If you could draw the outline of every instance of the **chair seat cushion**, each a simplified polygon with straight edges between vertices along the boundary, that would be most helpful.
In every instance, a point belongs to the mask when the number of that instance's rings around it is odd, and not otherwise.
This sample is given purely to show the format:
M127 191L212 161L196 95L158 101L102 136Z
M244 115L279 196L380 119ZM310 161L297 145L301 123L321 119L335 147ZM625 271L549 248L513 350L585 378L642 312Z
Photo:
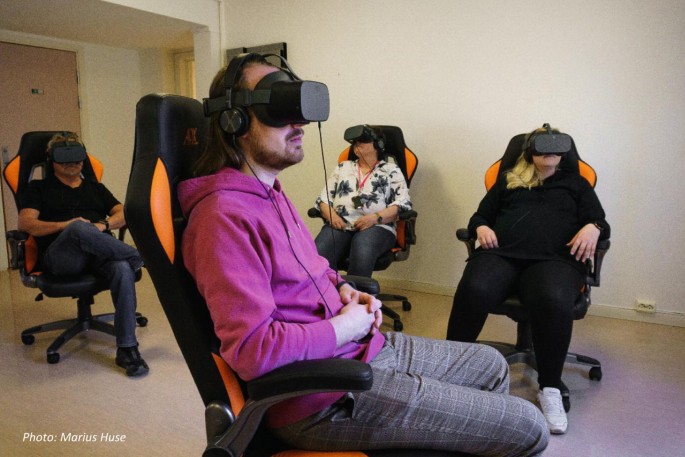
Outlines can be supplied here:
M520 301L517 295L512 295L506 299L503 303L495 307L491 312L492 314L503 315L507 316L516 322L521 322L529 320L529 311ZM585 293L580 293L577 298L574 304L574 320L580 320L586 315L589 305L588 299Z
M69 297L85 295L94 295L101 291L108 289L108 283L106 279L90 274L57 276L46 272L37 275L36 284L43 294L49 297Z

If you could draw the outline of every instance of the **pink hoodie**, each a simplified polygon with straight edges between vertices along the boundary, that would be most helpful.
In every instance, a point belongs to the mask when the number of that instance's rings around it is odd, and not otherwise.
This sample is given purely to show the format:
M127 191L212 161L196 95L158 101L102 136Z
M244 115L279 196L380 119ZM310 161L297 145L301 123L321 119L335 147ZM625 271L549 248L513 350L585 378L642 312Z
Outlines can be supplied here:
M182 209L188 220L182 244L185 265L196 281L199 290L205 299L214 322L215 331L221 342L221 355L241 379L248 381L289 363L301 360L336 358L353 358L369 362L380 350L385 339L379 331L366 343L349 343L336 350L335 332L327 319L338 314L343 306L335 286L340 278L318 254L311 235L276 180L273 188L235 169L226 168L217 173L185 181L179 184L178 194ZM267 419L270 427L278 427L295 422L324 409L341 397L341 393L311 395L284 402L270 409Z

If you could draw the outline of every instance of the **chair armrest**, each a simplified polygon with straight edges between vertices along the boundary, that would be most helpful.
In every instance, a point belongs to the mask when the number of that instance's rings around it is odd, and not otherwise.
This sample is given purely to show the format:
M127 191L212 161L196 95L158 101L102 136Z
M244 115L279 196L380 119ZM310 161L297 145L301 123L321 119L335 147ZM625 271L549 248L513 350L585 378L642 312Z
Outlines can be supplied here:
M590 286L600 286L601 273L601 269L604 257L608 251L611 244L609 239L605 239L603 240L599 240L597 244L593 261L588 261L588 273L586 281Z
M321 213L320 209L316 207L312 207L311 209L310 207L307 213L309 218L323 218Z
M242 410L236 419L225 432L210 441L202 457L215 457L224 456L237 457L242 455L258 429L268 408L287 399L315 393L361 391L368 390L373 384L373 375L370 366L363 362L347 359L329 359L296 362L280 368L247 383L248 398Z
M247 388L249 399L254 401L267 400L272 397L285 395L290 398L302 395L303 391L335 392L362 391L370 389L373 381L373 375L369 365L360 361L351 359L324 359L295 362L280 368L247 383Z
M117 239L120 241L124 242L126 233L128 229L126 224L118 229Z
M403 220L417 219L418 214L415 210L400 210L398 213L398 219Z
M25 244L29 237L29 234L25 232L17 230L13 230L6 232L6 239L8 247L9 259L9 265L10 269L23 269L25 266Z
M405 222L404 236L405 236L404 240L405 250L406 248L408 251L409 245L415 245L417 240L415 229L418 213L413 210L400 210L398 214L397 219Z
M459 228L456 232L456 236L458 240L466 244L467 252L468 256L471 256L475 249L476 238L476 234L467 228Z
M372 278L354 275L343 275L343 278L352 285L355 289L375 296L380 293L380 287L378 281Z
M475 234L471 234L473 233L467 228L458 228L456 232L457 239L462 242L466 242L472 239L475 239Z

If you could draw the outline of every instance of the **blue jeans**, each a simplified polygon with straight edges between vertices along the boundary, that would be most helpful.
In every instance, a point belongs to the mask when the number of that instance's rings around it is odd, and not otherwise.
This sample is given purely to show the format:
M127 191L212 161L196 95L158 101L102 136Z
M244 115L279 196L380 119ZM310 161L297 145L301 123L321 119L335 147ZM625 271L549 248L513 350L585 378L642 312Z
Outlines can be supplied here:
M396 238L392 232L379 226L374 226L361 231L342 231L334 229L328 224L323 226L315 241L318 253L327 259L331 268L336 269L339 262L348 256L349 264L347 274L367 277L371 277L377 259L394 246Z
M47 270L56 275L71 275L92 271L97 275L108 279L115 310L114 322L117 347L130 347L138 345L135 334L137 304L135 286L135 272L143 266L143 262L137 250L107 233L100 232L94 225L79 220L69 224L49 246L45 252L44 263Z

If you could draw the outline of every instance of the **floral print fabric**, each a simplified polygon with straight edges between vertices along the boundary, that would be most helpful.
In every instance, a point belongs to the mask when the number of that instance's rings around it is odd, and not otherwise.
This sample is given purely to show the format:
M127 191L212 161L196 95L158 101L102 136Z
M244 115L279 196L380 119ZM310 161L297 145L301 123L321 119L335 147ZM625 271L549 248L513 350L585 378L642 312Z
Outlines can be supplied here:
M399 206L400 210L410 210L412 207L406 182L400 169L396 164L380 160L367 177L359 172L358 161L344 161L338 164L328 181L328 191L330 195L327 199L325 186L316 201L317 207L322 201L330 205L346 222L346 230L355 230L353 225L356 220L365 215L375 213L393 205ZM381 225L396 235L396 223Z

